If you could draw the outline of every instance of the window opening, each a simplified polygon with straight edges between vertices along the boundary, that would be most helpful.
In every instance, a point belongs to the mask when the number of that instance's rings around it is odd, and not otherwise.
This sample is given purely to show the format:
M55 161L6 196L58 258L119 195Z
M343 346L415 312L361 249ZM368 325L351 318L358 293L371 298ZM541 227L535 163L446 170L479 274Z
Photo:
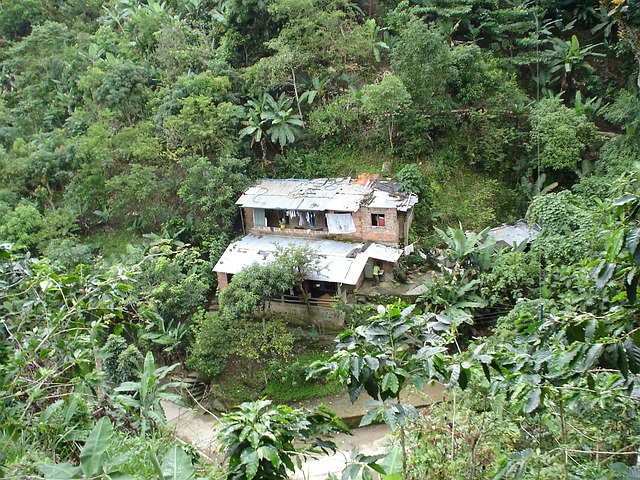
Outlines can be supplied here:
M372 226L377 227L385 227L385 214L371 214L371 222Z

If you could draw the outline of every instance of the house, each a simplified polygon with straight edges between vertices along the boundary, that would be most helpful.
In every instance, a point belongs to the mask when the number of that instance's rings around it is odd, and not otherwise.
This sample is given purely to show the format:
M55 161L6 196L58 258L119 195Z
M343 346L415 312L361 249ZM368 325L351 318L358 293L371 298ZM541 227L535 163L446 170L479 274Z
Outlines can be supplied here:
M310 239L317 238L344 241L369 241L392 246L401 245L406 242L413 215L413 208L418 199L414 194L403 194L397 181L372 179L368 177L361 177L355 181L349 178L315 179L308 180L294 179L264 179L247 189L236 203L242 208L245 233L258 234L276 234Z
M405 245L413 216L413 208L419 199L414 195L403 193L397 181L364 176L354 180L350 178L296 179L263 179L247 189L236 203L241 208L245 237L229 245L213 269L217 274L219 288L225 288L234 274L252 263L268 263L274 259L277 246L285 248L291 245L308 245L318 253L319 270L308 279L308 287L311 299L329 298L358 288L366 278L373 278L374 272L380 272L379 278L392 278L392 272L403 251L397 247Z

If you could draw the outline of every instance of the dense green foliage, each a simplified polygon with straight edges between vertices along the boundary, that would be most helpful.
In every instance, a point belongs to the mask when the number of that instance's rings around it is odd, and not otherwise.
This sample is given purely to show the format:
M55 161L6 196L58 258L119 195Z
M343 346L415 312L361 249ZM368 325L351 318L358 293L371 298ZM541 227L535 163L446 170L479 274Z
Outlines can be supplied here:
M191 462L163 438L160 400L176 398L171 365L179 361L211 378L221 374L230 357L243 357L265 376L298 382L305 367L288 361L295 337L285 323L264 312L265 299L298 285L313 266L313 252L283 252L280 263L239 273L219 300L220 311L210 312L216 284L211 267L242 226L234 200L256 177L322 177L380 173L384 162L407 190L420 195L410 239L426 251L440 247L448 263L418 300L422 315L403 315L396 305L380 314L343 338L342 351L353 363L342 369L352 394L358 383L385 401L397 397L413 371L379 361L386 353L367 344L400 317L405 334L435 314L451 337L437 348L432 377L455 385L467 382L473 395L491 399L491 405L473 404L458 390L459 410L447 411L448 403L403 431L405 474L420 478L509 478L536 474L538 478L623 478L638 474L630 466L638 449L635 416L640 359L636 300L639 278L638 174L634 164L640 160L640 3L635 0L504 2L493 0L384 1L314 0L68 1L5 0L0 9L0 437L9 448L0 453L0 476L35 477L63 464L68 479L100 473L165 478L172 462L195 478ZM525 217L543 229L531 247L505 251L486 240L484 228ZM234 459L231 477L248 478L271 463L275 477L286 475L287 460L266 451L257 463L249 453ZM383 467L361 455L346 476L369 475ZM400 364L420 349L401 349L393 340L390 347ZM503 316L487 341L468 338L476 326L484 332ZM353 371L361 356L378 359L378 368ZM118 455L143 445L153 450L116 463ZM82 451L97 442L107 449L91 461ZM370 314L371 305L347 308ZM105 417L118 425L116 439ZM481 416L481 426L467 420Z

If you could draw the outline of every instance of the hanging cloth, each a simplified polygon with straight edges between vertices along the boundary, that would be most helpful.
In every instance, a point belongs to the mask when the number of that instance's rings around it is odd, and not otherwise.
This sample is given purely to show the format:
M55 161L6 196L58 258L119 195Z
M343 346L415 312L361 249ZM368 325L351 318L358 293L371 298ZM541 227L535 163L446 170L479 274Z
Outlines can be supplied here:
M355 223L351 214L347 213L348 214L326 214L326 218L327 222L328 232L334 234L340 234L355 233L356 231Z

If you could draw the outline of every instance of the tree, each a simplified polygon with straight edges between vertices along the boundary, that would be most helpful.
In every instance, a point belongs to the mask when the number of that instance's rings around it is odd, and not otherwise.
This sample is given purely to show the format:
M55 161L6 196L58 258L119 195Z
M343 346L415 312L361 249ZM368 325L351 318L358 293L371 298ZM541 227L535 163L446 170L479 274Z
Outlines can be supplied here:
M285 271L289 272L295 284L301 293L309 311L311 307L309 301L308 294L303 284L305 280L318 273L318 268L319 260L314 249L308 246L301 247L293 245L283 247L276 245L277 249L276 254L276 261Z
M9 40L18 39L31 33L32 26L37 24L46 18L46 13L42 4L35 0L11 0L3 2L0 12L0 35Z
M242 108L227 102L216 103L208 96L199 95L187 97L181 100L182 108L178 114L167 118L164 122L165 127L169 130L173 143L204 157L216 157L222 155L231 155L235 153L236 127L242 114Z
M411 97L404 85L399 77L392 75L385 75L382 79L379 84L367 85L361 90L361 99L364 111L377 120L387 124L388 134L391 150L393 150L393 138L394 118L398 115L402 114L407 107L411 105Z
M266 300L278 297L294 286L299 286L306 300L306 293L301 283L317 270L317 260L314 255L314 250L308 247L289 246L284 248L276 245L276 259L264 265L255 263L246 267L233 277L228 286L219 293L220 308L223 316L230 318L250 317L256 313L259 308L264 309Z
M444 37L437 28L429 26L417 18L411 18L401 32L396 46L391 54L391 66L399 77L411 96L413 103L422 113L433 116L447 115L451 107L451 98L447 91L446 84L452 73L452 67L449 49Z
M640 88L640 36L639 7L636 2L627 2L623 0L600 0L600 2L605 8L609 16L614 18L618 25L620 36L626 40L630 46L638 64L638 72L637 83Z
M540 162L540 168L556 170L576 169L581 160L590 157L598 142L595 126L583 115L562 105L557 98L541 100L532 111L530 118L531 127L529 148L534 152L539 142L541 146L540 154L534 159ZM531 168L536 166L532 161Z
M105 72L97 70L95 80L96 84L87 86L92 89L93 97L98 104L120 114L120 118L125 119L131 125L143 115L148 103L150 92L149 88L153 82L152 75L147 67L125 60L108 64Z
M182 159L180 163L185 170L184 178L177 192L178 196L184 204L183 208L184 216L190 216L193 220L185 222L195 238L219 237L231 233L237 221L237 209L235 202L238 197L246 188L250 181L246 171L251 159L245 158L241 159L229 157L220 158L213 162L205 158L188 156Z

